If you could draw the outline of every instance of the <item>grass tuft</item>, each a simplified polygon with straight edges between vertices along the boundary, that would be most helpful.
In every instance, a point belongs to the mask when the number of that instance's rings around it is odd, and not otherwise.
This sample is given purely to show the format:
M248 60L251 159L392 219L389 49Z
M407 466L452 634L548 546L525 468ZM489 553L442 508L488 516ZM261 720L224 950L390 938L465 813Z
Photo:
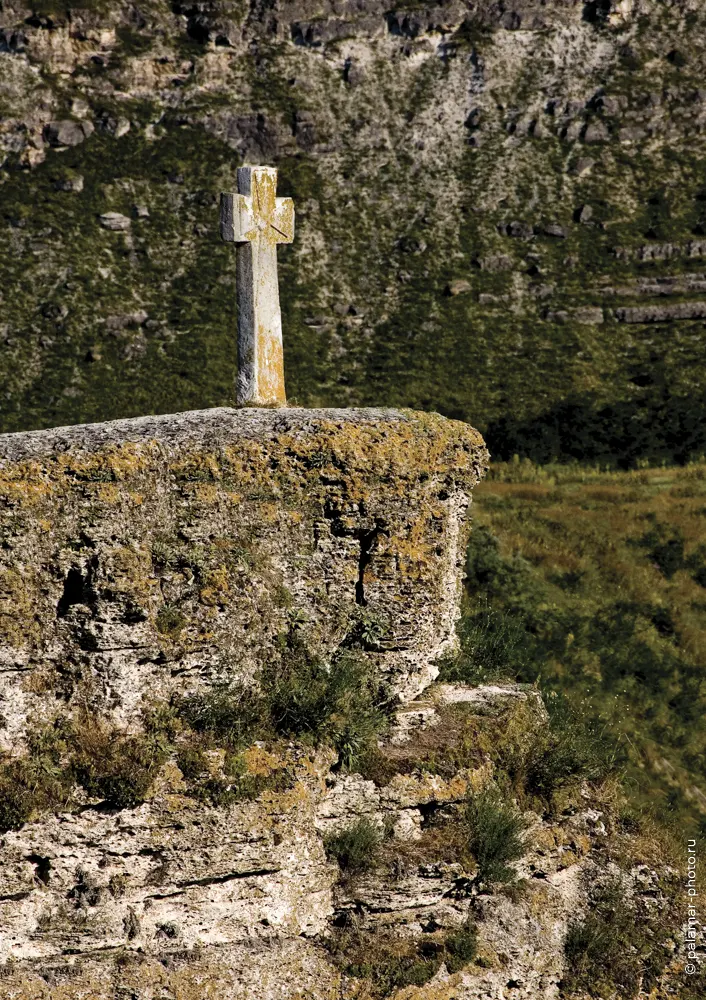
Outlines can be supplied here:
M343 870L347 873L359 873L373 868L376 864L378 850L382 841L382 835L379 829L367 818L363 817L347 828L326 838L325 847L328 856L335 859Z
M505 800L497 790L488 789L472 797L467 805L465 818L469 828L469 846L478 864L477 878L481 884L510 883L516 881L517 875L512 863L521 859L526 852L524 837L527 825L523 817L512 803Z

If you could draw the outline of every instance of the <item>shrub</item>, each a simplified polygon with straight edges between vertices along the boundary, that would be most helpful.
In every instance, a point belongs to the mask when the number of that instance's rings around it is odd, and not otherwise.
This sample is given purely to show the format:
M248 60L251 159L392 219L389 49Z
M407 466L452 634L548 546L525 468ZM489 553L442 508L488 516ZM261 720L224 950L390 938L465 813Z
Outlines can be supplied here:
M260 678L260 691L235 683L220 686L209 692L184 698L177 706L179 715L193 730L233 749L241 748L255 740L277 736L301 738L314 744L329 743L338 751L341 765L351 769L369 752L388 721L383 710L384 694L373 668L369 663L351 651L345 651L330 664L310 652L295 630L284 638L281 661L265 669Z
M314 743L329 742L339 751L341 765L351 769L373 744L377 735L384 729L387 720L383 710L384 694L371 663L352 652L344 652L330 664L311 654L295 632L288 637L281 664L265 673L261 682L266 694L268 709L273 729L278 735L310 738Z
M475 525L471 534L467 551L466 564L467 585L474 590L480 590L489 596L501 596L506 597L520 589L528 576L529 566L521 557L504 558L501 553L499 539L485 526Z
M143 736L124 734L91 719L84 719L75 731L71 757L72 772L76 779L90 795L100 796L108 807L117 809L132 808L144 801L157 770L166 757L165 751L157 748Z
M177 705L178 714L192 729L234 749L243 747L265 734L269 728L267 708L264 696L240 683L230 683L216 686L210 691L185 697Z
M18 758L0 758L0 831L19 828L38 811L55 807L69 798L71 790L71 784L64 765L67 749L67 730L63 720L57 719L51 724L40 729L29 730L27 737L28 754Z
M24 761L10 761L2 764L2 774L0 778L0 832L18 829L31 818L33 812L43 804L44 795L31 778Z
M652 910L644 906L644 901L630 898L621 879L614 876L607 879L596 879L590 899L591 907L585 918L573 922L568 929L564 945L567 969L563 984L568 995L579 994L600 998L615 994L628 998L636 997L643 989L646 995L656 983L670 957L669 938L673 936L676 924L669 926L671 919L669 908Z
M519 795L539 796L549 803L557 789L582 780L599 781L617 769L622 759L617 745L588 713L583 718L565 697L551 691L545 698L549 716L549 726L539 727L526 725L503 746L503 765Z
M176 605L170 604L165 604L158 610L156 618L156 625L157 631L161 634L171 638L177 638L184 627L186 623L186 618Z
M349 873L358 873L373 867L376 861L377 852L382 840L382 836L378 828L371 823L368 818L361 818L351 826L335 834L328 836L325 840L325 848L328 856L335 859L343 870Z
M526 852L523 835L526 829L526 822L515 806L502 798L498 790L488 789L470 799L466 808L466 820L469 832L469 846L478 864L477 880L481 883L508 883L516 880L516 873L511 863L523 857Z
M398 990L408 986L420 986L430 981L445 961L449 971L455 972L472 962L476 956L477 934L475 927L470 921L444 938L434 934L424 935L420 938L398 937L388 931L358 929L354 926L334 934L329 943L334 959L347 975L367 981L367 989L359 994L381 999L391 997Z
M398 937L388 932L376 931L359 931L354 929L336 933L329 944L335 961L347 975L366 981L367 989L364 995L382 999L390 997L398 990L408 986L420 986L430 981L438 970L442 961L440 943L435 940L419 941L409 938Z
M449 972L453 973L470 964L476 957L478 949L478 936L477 929L474 923L467 921L462 927L447 936L445 942L445 961Z

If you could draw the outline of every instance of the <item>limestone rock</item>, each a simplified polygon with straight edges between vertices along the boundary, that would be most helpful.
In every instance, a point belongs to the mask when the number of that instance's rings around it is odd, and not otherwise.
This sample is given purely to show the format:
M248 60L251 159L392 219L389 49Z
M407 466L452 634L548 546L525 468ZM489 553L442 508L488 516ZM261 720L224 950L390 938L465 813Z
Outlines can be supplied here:
M114 231L125 231L129 230L131 223L130 218L120 213L114 212L107 212L99 216L99 222L103 228Z
M675 320L690 320L706 318L706 301L693 301L666 305L660 305L628 307L619 308L615 310L615 316L620 322L629 323L642 323L665 322Z
M88 121L78 121L64 120L50 123L46 126L44 132L44 137L49 144L56 147L65 146L76 146L83 142L94 130L94 126Z
M60 668L67 661L81 662L101 707L123 722L134 718L146 693L159 698L231 675L233 660L244 678L257 671L296 615L302 635L324 656L331 655L360 625L363 608L380 638L370 640L368 654L401 698L410 698L436 677L438 655L455 643L454 625L468 527L465 518L470 491L484 471L488 457L479 435L468 426L439 417L378 410L213 410L0 437L0 489L11 505L4 514L7 545L0 557L0 655L13 669L0 675L3 716L14 720L0 738L11 742L26 715L50 710L53 696L28 678ZM147 320L142 311L111 318L111 335L121 337ZM15 615L16 608L33 608L32 614ZM168 614L176 615L177 628L170 630ZM69 705L80 689L70 684Z

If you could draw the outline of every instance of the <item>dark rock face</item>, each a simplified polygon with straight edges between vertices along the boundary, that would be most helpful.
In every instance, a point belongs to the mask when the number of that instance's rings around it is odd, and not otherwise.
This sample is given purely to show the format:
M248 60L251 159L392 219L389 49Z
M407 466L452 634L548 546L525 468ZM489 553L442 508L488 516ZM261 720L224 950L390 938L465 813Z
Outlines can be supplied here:
M632 5L574 0L531 0L387 4L381 0L156 2L146 6L126 0L94 9L31 14L19 2L5 3L0 18L0 147L3 233L9 250L0 263L3 404L0 425L4 430L230 403L234 378L234 254L217 239L217 199L243 161L278 165L281 191L297 200L296 244L279 253L289 395L306 405L404 404L459 416L481 427L499 427L508 407L529 427L549 416L564 399L581 395L585 410L628 400L648 416L659 404L654 388L633 386L633 365L658 365L670 392L683 395L690 380L705 381L702 319L687 308L659 319L671 328L656 346L629 330L617 311L639 303L613 295L600 332L587 332L579 317L603 309L603 289L641 289L640 308L661 279L702 265L706 213L700 162L706 151L704 14L647 0ZM68 311L59 339L31 289L46 286ZM105 319L141 310L151 321L117 339ZM114 229L99 221L113 213L131 221ZM471 284L464 296L445 293L457 281ZM684 304L700 290L684 282Z

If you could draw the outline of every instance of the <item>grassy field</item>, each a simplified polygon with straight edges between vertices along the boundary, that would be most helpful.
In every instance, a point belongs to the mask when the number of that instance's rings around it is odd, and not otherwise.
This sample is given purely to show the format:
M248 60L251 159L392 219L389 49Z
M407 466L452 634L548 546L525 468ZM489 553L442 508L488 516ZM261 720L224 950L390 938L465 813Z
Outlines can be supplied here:
M703 770L706 741L706 463L677 468L648 468L626 473L534 465L527 460L495 465L475 494L474 527L469 551L466 606L461 626L463 651L458 660L445 666L445 675L474 681L500 676L538 682L546 690L561 690L624 759L626 785L635 810L650 808L690 829L706 828L706 775Z

